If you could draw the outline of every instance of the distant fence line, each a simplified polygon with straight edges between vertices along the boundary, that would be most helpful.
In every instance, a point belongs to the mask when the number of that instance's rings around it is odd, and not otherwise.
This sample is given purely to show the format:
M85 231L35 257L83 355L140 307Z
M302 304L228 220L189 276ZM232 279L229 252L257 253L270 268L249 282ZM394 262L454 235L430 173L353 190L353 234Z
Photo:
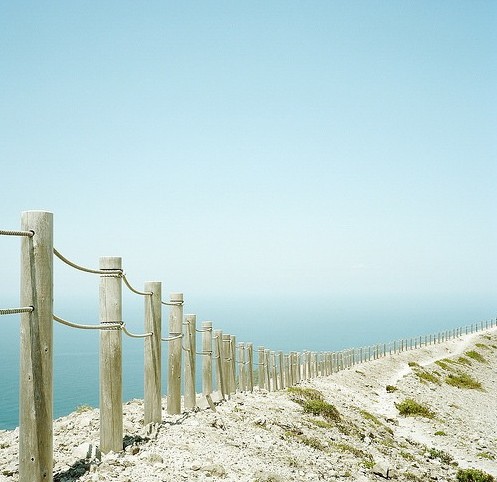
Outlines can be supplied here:
M0 235L21 237L21 273L20 308L0 309L0 315L21 314L20 363L19 478L21 482L53 481L53 321L78 329L97 329L100 333L100 449L102 453L122 451L123 447L122 363L122 332L133 338L144 338L144 425L162 422L162 395L161 376L162 342L168 342L167 413L174 414L196 409L199 405L207 407L236 393L257 390L281 390L312 378L328 375L364 362L452 339L458 336L495 327L497 320L484 321L438 333L334 352L296 351L286 353L259 346L255 364L253 343L237 342L235 336L213 328L212 321L204 321L198 330L196 314L185 314L183 293L172 293L168 301L162 300L162 284L158 281L145 282L143 292L133 287L125 275L120 257L100 257L98 269L85 268L69 260L53 247L53 214L45 211L26 211L21 214L21 231L0 230ZM100 276L100 324L88 325L65 320L53 314L53 260L54 256L73 268ZM144 334L134 334L127 330L122 313L122 283L131 291L144 297ZM162 305L169 305L168 334L162 337ZM202 395L196 393L196 364L201 357ZM201 333L201 348L197 350L197 333ZM181 394L182 380L184 381L183 404Z

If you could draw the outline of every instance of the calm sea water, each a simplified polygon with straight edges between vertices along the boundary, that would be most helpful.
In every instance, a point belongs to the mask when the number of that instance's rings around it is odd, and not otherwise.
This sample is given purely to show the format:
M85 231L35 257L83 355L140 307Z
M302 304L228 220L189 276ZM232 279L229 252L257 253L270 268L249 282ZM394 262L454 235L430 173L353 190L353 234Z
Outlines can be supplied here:
M222 299L195 299L185 305L185 313L197 313L197 322L212 320L215 328L237 336L237 341L252 341L255 347L261 345L276 350L321 350L334 351L349 347L367 345L436 332L494 318L497 308L491 297L412 297L394 296L329 299ZM86 404L97 407L99 382L98 365L99 334L95 331L76 330L54 323L54 418L70 413L79 405ZM0 429L12 429L18 425L19 356L19 316L5 316L1 318L2 332L0 339ZM123 337L123 399L143 398L143 340ZM98 320L98 308L95 299L55 304L54 310L58 315L75 322L92 323ZM143 331L143 302L125 304L123 312L128 329L137 333ZM163 345L163 391L167 385L166 374L167 344ZM167 307L163 313L163 333L167 333Z

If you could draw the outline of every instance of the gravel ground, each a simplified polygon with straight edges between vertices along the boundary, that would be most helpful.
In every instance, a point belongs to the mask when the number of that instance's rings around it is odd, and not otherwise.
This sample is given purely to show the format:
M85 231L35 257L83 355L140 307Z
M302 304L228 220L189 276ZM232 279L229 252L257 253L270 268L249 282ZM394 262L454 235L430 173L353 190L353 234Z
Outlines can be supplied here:
M302 383L297 391L240 393L217 405L215 412L209 409L172 416L163 413L163 424L143 428L143 401L135 400L124 404L125 451L99 456L98 409L91 409L73 413L54 422L54 481L112 481L123 482L146 481L236 481L267 482L290 481L345 481L364 482L390 479L401 481L455 481L458 468L478 468L497 477L497 418L494 413L497 397L497 332L492 330L365 363L335 374ZM18 482L18 429L11 431L0 431L0 481ZM433 411L433 418L401 416L397 405L409 397ZM467 374L482 385L480 389L459 388L448 384L471 380L460 375ZM323 398L317 405L305 404L306 397L317 393L307 389L318 390ZM466 354L473 351L481 354L485 360L480 362Z

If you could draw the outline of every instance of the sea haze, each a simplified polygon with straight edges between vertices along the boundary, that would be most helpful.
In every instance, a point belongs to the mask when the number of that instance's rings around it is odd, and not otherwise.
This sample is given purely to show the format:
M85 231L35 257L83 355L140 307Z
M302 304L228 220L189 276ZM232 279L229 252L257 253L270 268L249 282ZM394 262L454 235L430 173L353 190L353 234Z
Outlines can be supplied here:
M236 335L238 342L252 342L255 348L262 345L273 350L291 351L295 350L336 351L349 347L357 347L446 330L493 318L496 314L494 301L491 297L437 296L410 296L390 295L331 298L226 298L220 299L196 297L186 301L184 313L197 313L198 328L203 320L211 320L215 329ZM54 323L54 418L67 414L83 403L98 407L99 373L98 363L99 335L96 331L77 330ZM12 429L18 425L19 357L19 316L4 316L2 320L3 327L0 342L0 378L3 388L0 400L0 429ZM143 397L143 340L123 336L123 401ZM98 302L93 299L55 304L54 310L57 315L75 322L84 323L98 323ZM143 300L124 299L123 317L130 332L143 333ZM167 344L163 344L163 394L167 386L166 374ZM163 337L167 332L168 307L163 308ZM197 391L202 390L197 379Z

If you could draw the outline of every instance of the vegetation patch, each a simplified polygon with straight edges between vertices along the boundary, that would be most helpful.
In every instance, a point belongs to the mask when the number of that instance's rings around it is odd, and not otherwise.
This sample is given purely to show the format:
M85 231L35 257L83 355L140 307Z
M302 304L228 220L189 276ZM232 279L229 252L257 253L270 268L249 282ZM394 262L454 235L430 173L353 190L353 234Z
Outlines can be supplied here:
M456 375L454 374L449 374L447 378L445 379L446 383L450 385L458 388L467 389L481 389L482 387L481 383L469 375L464 373L460 373Z
M359 458L362 458L366 460L372 460L372 456L368 453L349 444L343 443L338 443L336 442L332 444L335 448L342 452L348 452Z
M433 434L436 436L445 436L447 435L446 432L442 431L437 431Z
M324 451L326 450L326 448L318 438L314 437L301 436L300 438L300 442L312 448L317 450Z
M453 463L453 457L448 453L442 450L441 450L434 448L430 448L428 451L428 457L431 459L437 459L439 460L443 463L448 465L452 463Z
M454 368L447 363L447 361L443 360L438 360L434 362L436 364L444 370L447 371L454 371Z
M487 345L482 343L476 343L476 346L482 349L488 350L491 348Z
M371 421L375 424L381 426L383 426L382 422L374 415L369 412L368 412L365 410L360 410L361 415L366 419Z
M487 473L477 469L460 469L457 473L456 478L458 482L494 482L495 480L493 476Z
M398 390L399 389L395 386L391 385L387 385L386 387L386 391L389 393L392 393Z
M293 387L289 387L287 390L290 395L291 400L303 406L305 402L312 400L324 400L323 394L319 391L311 388Z
M420 380L429 382L437 384L439 384L439 381L438 377L434 374L429 372L423 371L419 371L415 372L417 376Z
M487 360L478 352L474 350L473 350L465 353L466 356L472 359L481 363L487 363Z
M310 413L313 415L317 415L322 416L326 420L335 422L340 421L340 415L336 407L322 400L313 399L307 401L303 404L303 408L305 413Z
M400 454L405 460L411 461L415 461L415 457L410 453L409 452L401 451Z
M487 452L481 452L476 455L480 458L482 458L491 460L495 460L495 456L491 453Z
M91 406L86 404L83 404L76 407L76 413L82 413L87 412L93 410L93 406L92 408Z
M333 427L333 425L328 422L318 419L312 419L312 418L308 421L315 425L319 427L324 429L328 429Z
M401 402L395 405L401 415L406 416L419 416L427 418L432 418L436 415L432 410L425 406L420 404L413 399L408 398Z
M457 361L461 364L468 365L468 366L472 364L470 360L467 358L462 356L457 359Z
M411 367L420 367L420 366L417 362L411 361L409 363L408 361L408 366Z

